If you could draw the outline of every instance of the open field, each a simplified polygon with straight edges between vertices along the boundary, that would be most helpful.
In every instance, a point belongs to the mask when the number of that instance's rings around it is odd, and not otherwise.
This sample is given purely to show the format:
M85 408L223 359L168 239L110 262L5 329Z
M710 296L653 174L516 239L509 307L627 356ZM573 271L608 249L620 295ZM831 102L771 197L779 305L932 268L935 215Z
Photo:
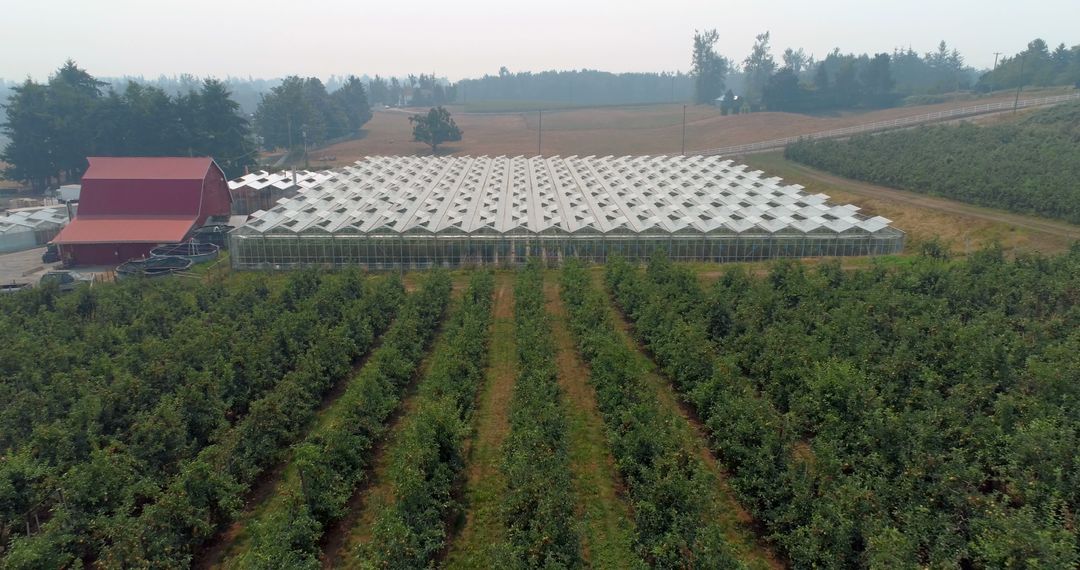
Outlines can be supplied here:
M682 104L657 104L656 105L597 107L546 111L544 115L541 148L544 155L634 155L679 152L682 139ZM872 111L846 112L829 115L809 115L770 112L723 116L713 106L687 106L686 152L762 141L970 106L974 101L960 100L933 105L901 107ZM450 111L463 131L463 140L441 146L439 153L465 155L531 155L537 152L538 113L462 113L462 106L449 106ZM314 168L349 164L365 155L423 154L429 151L423 145L411 141L410 110L377 110L359 139L342 142L313 152L311 156L334 156L335 161L311 162ZM1014 93L999 93L978 99L977 103L1010 101ZM1025 91L1025 98L1058 94L1061 90Z

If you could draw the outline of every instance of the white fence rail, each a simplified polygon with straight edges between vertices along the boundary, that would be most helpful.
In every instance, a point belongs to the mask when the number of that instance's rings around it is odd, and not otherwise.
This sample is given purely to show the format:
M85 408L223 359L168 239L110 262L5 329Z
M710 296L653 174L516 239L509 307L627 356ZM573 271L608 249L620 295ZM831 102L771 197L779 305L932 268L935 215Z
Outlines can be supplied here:
M907 117L852 126L785 138L697 151L692 154L701 155L729 155L778 149L801 140L810 140L842 138L858 134L904 128L927 123L931 123L1013 109L1014 102L1002 101L1000 102L964 107ZM1016 109L1050 105L1080 99L1080 92L1062 95L1022 100L1015 104ZM680 153L669 153L674 156Z

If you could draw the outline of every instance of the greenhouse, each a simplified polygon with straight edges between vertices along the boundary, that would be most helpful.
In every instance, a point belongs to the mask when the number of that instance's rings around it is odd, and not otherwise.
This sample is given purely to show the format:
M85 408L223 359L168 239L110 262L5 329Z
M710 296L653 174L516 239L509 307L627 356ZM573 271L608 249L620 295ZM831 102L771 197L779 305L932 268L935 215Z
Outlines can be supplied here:
M232 265L238 269L281 269L305 266L361 266L376 269L523 263L531 255L556 263L567 256L602 262L613 254L640 261L663 249L675 260L724 262L789 257L876 255L898 253L903 249L904 233L890 226L888 218L860 216L857 206L830 204L825 194L806 194L800 185L784 185L782 180L717 157L696 156L630 157L368 157L348 167L325 172L327 178L266 210L256 211L248 222L230 234Z
M66 205L54 206L36 207L13 210L0 215L0 253L20 251L42 246L51 241L68 222L68 209Z

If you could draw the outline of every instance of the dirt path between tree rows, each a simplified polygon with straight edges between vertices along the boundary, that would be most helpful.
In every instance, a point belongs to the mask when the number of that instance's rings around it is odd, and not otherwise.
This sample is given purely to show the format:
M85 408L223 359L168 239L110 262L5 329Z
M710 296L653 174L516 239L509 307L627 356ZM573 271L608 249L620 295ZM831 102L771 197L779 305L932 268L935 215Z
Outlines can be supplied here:
M450 537L450 544L445 563L445 568L497 568L499 561L494 559L493 547L503 542L503 523L500 517L501 501L506 489L506 482L500 464L502 460L502 445L509 431L509 404L516 375L516 346L514 337L513 294L514 272L503 271L496 274L495 293L489 360L486 378L473 419L474 432L467 455L466 480L464 496L466 519L462 529Z
M558 273L548 272L544 285L547 310L551 316L552 335L557 349L556 360L559 384L567 416L570 463L577 502L576 511L580 523L584 557L587 567L619 569L644 567L634 552L633 521L629 506L623 499L624 490L609 447L603 419L599 412L595 390L588 382L589 371L579 355L567 325L566 309L559 294Z

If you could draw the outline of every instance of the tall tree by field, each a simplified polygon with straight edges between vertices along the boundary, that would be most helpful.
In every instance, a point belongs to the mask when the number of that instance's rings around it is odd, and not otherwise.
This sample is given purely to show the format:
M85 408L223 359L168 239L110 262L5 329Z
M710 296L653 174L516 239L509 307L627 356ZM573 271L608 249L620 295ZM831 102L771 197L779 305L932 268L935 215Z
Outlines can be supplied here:
M35 188L44 188L51 178L58 176L58 171L52 155L53 148L47 133L53 128L49 113L47 87L27 79L24 83L11 89L13 93L5 107L5 120L3 130L10 140L0 156L9 166L3 174L9 179L29 182Z
M694 76L695 102L701 104L710 104L723 95L725 84L725 77L730 66L729 61L715 51L714 47L718 39L718 32L714 29L695 33L693 45L692 72Z
M764 92L764 88L770 77L776 69L776 64L770 52L770 32L767 31L757 36L751 52L744 62L744 72L746 76L746 91L745 95L752 105L761 101Z
M810 69L813 65L813 57L806 55L804 49L800 48L799 49L787 48L781 57L785 67L790 68L797 76L802 73L805 69Z
M203 81L201 90L188 96L190 119L189 135L192 139L193 147L198 147L214 158L228 175L239 175L245 167L255 164L255 149L250 136L250 122L241 114L239 104L231 98L231 93L223 81L211 78ZM185 115L182 107L181 115Z
M331 97L345 113L346 124L348 133L356 133L365 123L371 119L372 114L367 93L362 82L356 77L350 75L339 89L331 93Z
M434 154L437 150L438 145L446 142L462 140L462 132L445 108L440 106L432 109L425 115L414 115L409 117L409 121L413 124L413 133L414 141L430 145Z

